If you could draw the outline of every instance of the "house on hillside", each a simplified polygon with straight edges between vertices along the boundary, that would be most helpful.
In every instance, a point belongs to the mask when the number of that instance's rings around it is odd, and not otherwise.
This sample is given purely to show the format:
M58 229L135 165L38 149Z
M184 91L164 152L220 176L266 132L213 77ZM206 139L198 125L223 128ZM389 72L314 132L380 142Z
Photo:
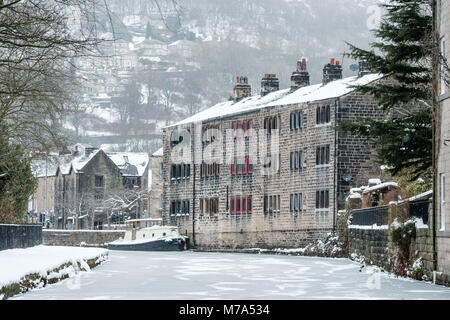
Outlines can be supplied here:
M169 44L168 47L168 52L170 55L177 56L181 57L185 59L189 59L192 58L194 45L195 47L195 42L184 39L180 40L178 40Z
M301 247L317 239L322 239L335 228L337 211L344 208L346 195L352 185L360 185L371 177L380 177L380 167L375 163L373 149L365 139L335 130L338 121L350 121L360 116L370 116L377 120L386 117L371 96L357 93L352 86L384 81L382 75L370 73L361 66L358 76L342 79L342 65L333 59L324 66L322 83L311 86L305 59L301 59L291 77L291 88L279 90L279 81L275 74L266 74L261 82L261 95L251 96L251 86L245 76L237 78L232 100L220 103L184 120L165 128L163 134L163 219L166 224L178 225L182 234L188 235L196 246L206 248L253 248Z
M163 57L167 56L168 52L168 49L167 44L161 41L155 39L149 38L150 39L146 39L139 43L135 45L139 57Z

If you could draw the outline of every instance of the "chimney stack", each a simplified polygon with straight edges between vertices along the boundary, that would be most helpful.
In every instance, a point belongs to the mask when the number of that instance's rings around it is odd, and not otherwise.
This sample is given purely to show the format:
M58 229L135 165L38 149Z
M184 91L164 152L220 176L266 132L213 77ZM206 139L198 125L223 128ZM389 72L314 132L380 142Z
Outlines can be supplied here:
M323 85L325 85L328 83L333 81L342 79L342 66L341 66L339 61L332 58L330 62L324 66L323 73Z
M309 86L310 84L310 78L309 74L307 70L306 58L302 58L302 60L297 61L297 70L292 73L291 80L291 92L292 92L302 87Z
M246 77L240 76L242 77L236 77L236 84L234 88L234 101L237 102L244 98L250 97L251 95L251 87L248 83L248 78Z
M372 73L370 69L369 64L368 65L367 61L361 60L363 61L359 61L359 66L358 77L361 77L366 75Z
M280 90L279 89L279 80L276 76L276 74L265 74L261 81L261 96L265 96L269 93Z

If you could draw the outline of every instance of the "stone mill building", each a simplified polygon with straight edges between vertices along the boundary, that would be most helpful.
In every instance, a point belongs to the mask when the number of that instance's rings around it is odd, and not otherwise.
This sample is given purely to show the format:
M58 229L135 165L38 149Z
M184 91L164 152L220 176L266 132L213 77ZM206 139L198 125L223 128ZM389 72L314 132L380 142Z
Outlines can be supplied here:
M342 65L333 59L323 68L323 82L311 86L306 59L301 59L292 75L290 88L279 90L279 80L275 74L266 74L261 82L261 95L251 97L251 87L246 77L237 77L233 99L208 108L191 117L165 128L163 135L163 181L162 213L165 224L179 225L181 234L189 235L191 244L204 249L216 249L301 247L314 240L325 237L335 227L337 211L343 208L351 185L359 185L380 174L380 167L374 163L374 153L367 140L335 130L336 121L351 121L362 116L383 117L382 112L370 96L355 92L352 85L363 85L383 80L382 75L369 73L362 69L358 76L342 79Z

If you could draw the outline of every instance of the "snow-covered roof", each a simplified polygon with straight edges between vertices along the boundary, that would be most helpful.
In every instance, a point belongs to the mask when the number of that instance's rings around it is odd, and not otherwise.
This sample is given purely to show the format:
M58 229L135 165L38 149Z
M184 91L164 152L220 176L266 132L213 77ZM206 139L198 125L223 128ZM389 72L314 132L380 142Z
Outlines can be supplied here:
M217 104L214 106L198 113L169 127L201 121L210 120L216 119L235 114L243 113L261 108L266 104L276 100L285 95L289 92L289 89L286 89L274 92L273 92L263 97L259 95L246 98L238 102L228 101Z
M142 176L149 162L149 157L147 153L122 152L110 152L106 154L116 165L120 170L123 176Z
M433 191L431 190L425 192L414 196L407 199L407 201L411 201L423 199L427 199L431 197L432 197Z
M51 159L46 160L33 160L31 163L31 169L34 176L38 178L47 176L48 177L52 176L56 176L58 166L57 162Z
M76 173L81 171L96 154L101 150L106 153L107 157L111 159L121 172L123 176L142 176L149 162L149 157L147 153L121 152L106 152L100 148L101 149L96 149L87 155L83 154L75 157L71 155L63 156L59 156L59 167L62 174L66 175L70 173L71 167Z
M182 46L193 44L195 43L192 41L191 41L184 39L180 39L182 40L178 40L173 42L168 45L168 46L172 47L175 46L184 45Z
M159 157L163 156L163 147L162 147L156 151L152 154L152 157Z
M166 46L166 43L162 41L155 39L151 38L148 38L136 44L135 45L136 48L139 49L147 47L147 48L150 47L157 45L164 46Z
M83 154L78 156L68 155L59 156L58 160L59 162L59 170L60 168L62 175L66 175L70 173L70 169L72 168L76 173L82 170L85 165L100 151L100 149L96 149L87 155L83 153Z
M32 173L38 178L45 177L46 175L46 165L47 167L47 175L48 177L57 175L58 166L63 174L69 174L70 168L74 166L75 171L79 170L92 158L94 154L87 156L84 155L84 147L89 146L87 145L78 144L74 146L83 146L83 155L78 156L74 156L70 154L57 155L49 156L47 160L47 165L45 159L37 159L32 161L31 166ZM76 150L71 147L68 148L72 149Z
M83 169L84 166L101 150L99 149L93 151L87 155L83 155L75 158L75 159L72 160L72 166L76 173Z
M372 178L370 179L369 179L368 183L370 184L377 185L382 183L381 180L382 179L376 178Z
M386 182L364 189L363 193L365 194L370 192L373 191L385 188L390 186L394 187L398 187L398 184L395 182Z
M269 107L316 102L343 96L355 90L352 86L365 85L380 79L384 76L380 74L369 74L359 78L355 76L342 79L331 82L325 85L319 84L303 87L291 93L289 89L284 89L270 93L263 97L259 95L246 98L238 102L230 101L219 103L211 107L168 127L170 127L202 121L218 119L233 115L252 111Z

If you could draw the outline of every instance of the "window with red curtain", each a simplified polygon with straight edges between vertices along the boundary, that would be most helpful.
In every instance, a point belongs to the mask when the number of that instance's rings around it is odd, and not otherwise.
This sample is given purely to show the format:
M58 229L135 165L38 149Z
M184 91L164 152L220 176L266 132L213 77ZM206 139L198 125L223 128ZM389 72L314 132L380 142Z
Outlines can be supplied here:
M247 213L251 213L250 214L252 213L252 197L248 197L246 198L247 202Z
M236 137L238 137L238 138L243 136L243 122L239 122L241 121L237 122L237 130Z
M243 172L243 163L242 159L238 159L236 160L237 162L237 174L242 174Z
M242 174L247 174L248 168L247 161L248 163L248 158L243 158L242 160L241 158L242 166Z
M251 158L247 157L246 159L246 163L247 171L249 174L253 173L253 165L251 161Z
M235 198L236 209L236 213L241 213L241 203L240 198Z
M230 213L234 214L245 213L251 214L252 212L252 197L235 197L230 199Z

